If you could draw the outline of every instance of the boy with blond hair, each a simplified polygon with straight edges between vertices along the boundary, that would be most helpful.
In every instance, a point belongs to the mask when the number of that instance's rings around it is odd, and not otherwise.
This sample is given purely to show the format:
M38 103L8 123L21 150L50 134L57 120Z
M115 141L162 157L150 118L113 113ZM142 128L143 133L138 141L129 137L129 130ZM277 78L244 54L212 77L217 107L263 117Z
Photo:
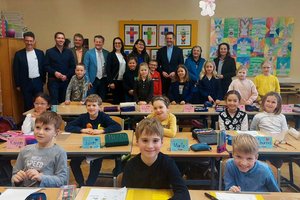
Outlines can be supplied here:
M134 188L143 188L164 189L168 189L172 188L174 194L171 199L175 200L189 200L190 198L188 190L185 184L175 163L171 158L164 154L160 152L163 142L163 135L164 131L162 126L160 122L154 118L150 119L146 118L139 123L136 129L136 136L137 144L140 150L140 154L130 160L126 165L124 171L122 182L122 186Z
M226 164L225 174L224 175L225 189L234 192L240 192L244 191L255 192L280 192L280 189L269 166L265 163L257 160L258 158L258 152L259 146L256 138L251 135L247 134L239 134L234 138L233 143L233 159L229 159Z
M121 131L122 127L118 123L111 119L109 115L101 111L102 100L99 96L95 94L90 94L86 99L86 103L87 113L82 114L76 119L68 123L64 130L74 133L82 133L91 135L95 135L104 134ZM90 162L90 170L89 175L85 183L82 171L80 167L81 163L86 157L78 157L71 159L70 165L76 181L80 187L85 185L89 186L93 186L97 179L100 169L101 169L103 157L95 159Z
M54 143L54 139L58 134L60 130L59 128L62 122L61 116L54 112L47 111L43 113L37 118L35 122L34 135L37 141L37 144L27 145L19 154L15 165L13 171L12 182L14 186L29 187L59 187L67 184L67 156L65 151L60 147Z

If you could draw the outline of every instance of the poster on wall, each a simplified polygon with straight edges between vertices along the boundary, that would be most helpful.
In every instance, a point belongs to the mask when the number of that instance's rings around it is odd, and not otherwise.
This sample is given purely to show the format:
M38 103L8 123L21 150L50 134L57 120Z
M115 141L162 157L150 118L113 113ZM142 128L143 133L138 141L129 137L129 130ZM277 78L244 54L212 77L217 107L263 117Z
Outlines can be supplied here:
M261 64L264 60L268 60L273 63L273 74L280 76L289 76L291 65L290 65L292 46L292 35L294 27L294 18L290 17L276 17L258 18L245 17L241 18L212 18L211 21L210 50L210 57L213 58L217 56L216 52L219 44L226 41L230 46L230 55L235 58L238 66L242 65L248 67L248 76L255 76L261 73Z
M176 28L176 42L177 46L190 46L191 44L191 25L177 25Z
M140 37L139 32L139 25L126 25L128 24L124 25L124 40L125 46L133 46L135 41Z
M142 25L142 37L146 44L146 46L152 47L156 47L157 45L157 26L155 25Z
M159 34L158 32L159 38L159 46L161 47L166 45L165 41L165 37L166 33L170 32L174 32L174 26L172 25L159 25Z

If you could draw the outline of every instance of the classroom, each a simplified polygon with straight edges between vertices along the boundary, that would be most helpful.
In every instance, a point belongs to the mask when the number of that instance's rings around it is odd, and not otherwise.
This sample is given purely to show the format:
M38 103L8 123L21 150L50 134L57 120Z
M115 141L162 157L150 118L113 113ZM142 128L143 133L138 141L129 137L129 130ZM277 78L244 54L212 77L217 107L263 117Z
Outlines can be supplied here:
M150 1L142 0L138 1L130 0L125 1L115 0L106 1L88 0L56 0L48 1L30 0L22 1L0 0L0 10L4 12L16 12L22 15L26 31L32 31L35 36L35 47L45 52L57 44L53 34L61 31L66 38L74 42L74 33L81 33L88 42L89 49L94 48L95 36L100 35L105 38L103 46L109 53L115 50L116 41L123 40L125 48L125 52L131 50L134 45L127 45L130 36L126 34L126 25L139 25L139 33L143 34L145 23L149 28L155 24L159 35L159 25L174 23L174 33L179 25L190 24L190 29L191 38L185 39L179 47L187 51L197 44L202 47L201 57L207 60L211 57L213 48L211 42L213 38L211 24L213 19L220 18L228 19L253 18L280 18L285 19L293 24L289 34L288 65L288 71L285 75L277 77L280 84L282 103L286 108L281 111L288 122L286 128L294 127L299 134L300 119L299 109L295 113L290 106L299 105L300 101L300 67L296 64L300 62L300 38L296 37L300 34L300 14L297 10L300 6L300 1L296 0L203 0L203 2L214 2L216 6L214 16L202 16L198 0L154 0ZM89 122L88 116L81 116L88 111L91 116L87 106L71 102L70 106L61 101L53 102L52 94L49 90L52 102L48 104L50 109L60 115L64 121L70 135L58 135L55 142L65 150L68 157L68 182L64 184L82 186L76 199L89 199L88 194L92 191L98 194L87 182L78 182L78 176L72 174L75 164L78 173L78 167L85 156L90 157L100 155L100 158L89 158L92 165L84 163L82 168L84 177L92 174L89 165L95 170L101 169L95 188L110 187L116 192L121 192L112 186L121 186L115 172L124 170L124 155L138 155L141 151L134 135L135 124L152 112L156 108L155 101L145 100L147 105L137 106L134 112L123 111L119 101L114 102L115 93L97 106L98 98L94 97L90 103L96 106L104 107L103 118L111 117L114 122L121 120L121 130L109 120L97 124L99 132L85 132L85 133L99 136L102 145L106 139L98 125L105 127L103 132L121 132L126 134L130 142L124 146L100 148L82 148L84 137L79 134L72 134L83 132L74 127L82 123ZM230 145L225 152L217 153L218 145L211 145L212 150L208 151L170 152L175 138L182 143L185 138L190 146L199 142L192 138L191 129L196 124L186 123L195 119L202 124L201 128L207 128L206 123L217 130L219 125L216 121L220 121L219 112L210 108L202 113L187 111L192 108L187 105L174 105L172 98L169 108L163 99L157 100L167 107L169 112L177 118L178 122L174 136L167 134L161 147L161 152L174 159L180 173L183 174L182 168L188 166L194 158L199 158L209 163L207 168L213 168L206 181L198 177L193 180L185 180L191 199L196 199L196 195L204 198L205 189L218 199L222 199L222 192L225 188L223 177L226 160L231 157L233 149ZM281 166L271 166L275 181L278 183L283 195L271 190L270 194L260 194L265 199L280 199L285 193L290 197L297 197L300 187L299 165L300 148L300 142L288 134L287 139L276 139L272 149L259 150L260 158L267 160L269 165L273 165L273 159L277 156L285 163ZM14 40L6 42L1 37L0 58L3 62L0 69L1 115L13 117L20 130L24 119L31 112L23 108L24 101L20 92L16 90L12 66L15 52L25 47L21 37L18 46L10 47L15 44ZM0 142L0 157L8 157L15 161L20 149L6 149L6 143ZM145 46L151 59L163 45L159 45L159 36L152 47L150 39ZM253 130L250 122L256 122L258 112L244 112L248 114L247 123L247 131ZM132 187L128 186L127 199L141 199L142 193L137 193L134 198ZM55 196L47 189L42 191L49 195L49 199L56 198L59 190L55 190ZM104 178L109 183L102 184L103 174L103 169L108 172L110 178ZM173 197L170 188L165 193L159 194L168 198ZM237 55L242 51L238 44L235 50ZM57 76L46 70L50 79ZM5 190L4 186L0 185L0 193ZM254 81L254 76L248 76L247 79ZM42 90L48 92L47 83ZM245 60L238 57L236 61L242 62ZM109 91L115 90L108 84ZM149 192L156 187L148 187ZM101 56L97 62L103 62ZM99 71L95 71L98 80ZM89 144L95 141L85 140ZM67 80L72 78L66 74ZM44 101L35 103L42 105ZM280 129L284 126L276 124ZM181 199L189 199L183 195ZM267 46L267 40L262 44ZM226 40L229 44L233 40ZM142 66L138 59L138 66ZM253 194L256 199L261 198ZM117 87L119 82L114 82ZM236 68L241 65L237 63ZM253 57L258 54L251 54ZM130 124L127 124L129 118Z

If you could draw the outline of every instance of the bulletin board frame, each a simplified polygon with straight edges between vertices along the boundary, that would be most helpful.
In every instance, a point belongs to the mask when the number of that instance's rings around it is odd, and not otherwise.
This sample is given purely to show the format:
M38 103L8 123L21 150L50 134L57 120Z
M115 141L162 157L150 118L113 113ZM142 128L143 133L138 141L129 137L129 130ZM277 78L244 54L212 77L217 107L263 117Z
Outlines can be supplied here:
M145 40L146 44L147 50L158 49L165 45L166 44L162 44L162 35L169 31L168 30L164 30L164 32L160 31L162 29L159 27L166 27L171 26L173 27L173 31L176 37L174 40L175 45L186 48L191 48L196 45L197 45L198 41L198 20L123 20L119 21L119 34L124 42L125 46L125 49L130 49L134 46L125 41L126 40L125 35L125 25L129 25L127 24L139 26L139 38L143 38L143 27L150 26L155 26L156 24L156 45L152 44L148 46L146 41ZM183 26L190 27L190 34L189 43L187 44L177 44L177 37L181 37L181 36L177 31L177 26Z

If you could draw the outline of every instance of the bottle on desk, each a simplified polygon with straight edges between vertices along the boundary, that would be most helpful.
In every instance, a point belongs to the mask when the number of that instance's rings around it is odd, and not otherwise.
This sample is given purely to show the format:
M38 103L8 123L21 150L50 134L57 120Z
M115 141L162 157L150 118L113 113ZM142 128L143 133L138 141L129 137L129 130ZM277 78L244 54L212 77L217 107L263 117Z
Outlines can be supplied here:
M221 130L218 134L217 143L217 151L218 153L222 153L222 152L226 151L226 132L225 130Z

